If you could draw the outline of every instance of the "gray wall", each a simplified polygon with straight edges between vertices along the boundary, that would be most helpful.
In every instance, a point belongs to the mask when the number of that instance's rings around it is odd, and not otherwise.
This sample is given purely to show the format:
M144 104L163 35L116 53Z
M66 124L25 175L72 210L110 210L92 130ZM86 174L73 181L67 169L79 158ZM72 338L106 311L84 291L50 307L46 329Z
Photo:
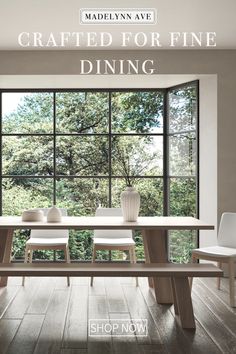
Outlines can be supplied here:
M71 75L79 73L79 59L138 59L142 60L149 59L154 59L158 70L157 74L218 74L218 215L220 216L223 211L232 211L236 212L236 115L235 111L236 93L236 50L162 50L158 51L50 51L0 51L0 75L38 75L43 74Z

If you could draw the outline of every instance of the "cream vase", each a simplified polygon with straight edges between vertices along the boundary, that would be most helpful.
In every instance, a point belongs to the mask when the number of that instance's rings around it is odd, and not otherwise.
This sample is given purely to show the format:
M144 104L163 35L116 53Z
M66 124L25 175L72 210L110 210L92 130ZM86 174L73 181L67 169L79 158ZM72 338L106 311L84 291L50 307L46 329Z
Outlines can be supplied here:
M121 207L124 221L128 221L129 222L133 221L137 221L138 216L140 207L140 197L139 193L135 190L135 188L128 186L125 191L124 190L121 194Z
M48 210L47 217L47 222L51 223L52 222L61 222L62 217L60 209L58 208L54 205L55 206L53 206Z

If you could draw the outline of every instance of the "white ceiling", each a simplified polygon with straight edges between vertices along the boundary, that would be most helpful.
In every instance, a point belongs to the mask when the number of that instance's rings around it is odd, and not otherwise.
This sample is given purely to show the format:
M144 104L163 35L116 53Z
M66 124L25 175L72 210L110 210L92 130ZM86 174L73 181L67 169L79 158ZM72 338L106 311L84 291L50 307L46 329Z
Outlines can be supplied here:
M24 32L42 32L46 39L50 32L54 32L56 39L58 33L62 31L74 32L103 31L112 33L113 39L113 43L111 47L103 49L120 49L119 35L121 31L144 32L159 32L162 40L162 49L169 48L168 33L176 31L181 32L209 32L214 31L217 35L217 49L236 49L236 0L138 0L47 0L0 0L0 50L22 50L17 41L19 33ZM157 8L157 21L156 25L89 25L80 25L79 18L79 12L80 8L97 8L101 8L105 7L110 8ZM85 47L68 47L64 49L89 49ZM129 49L139 49L131 43Z

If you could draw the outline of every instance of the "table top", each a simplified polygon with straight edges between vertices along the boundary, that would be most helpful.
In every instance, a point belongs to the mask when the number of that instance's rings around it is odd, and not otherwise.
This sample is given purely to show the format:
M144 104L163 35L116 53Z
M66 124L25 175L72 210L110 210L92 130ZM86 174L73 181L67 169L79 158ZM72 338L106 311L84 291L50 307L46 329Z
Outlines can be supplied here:
M167 216L161 217L139 217L136 222L125 222L121 216L113 217L94 217L80 217L72 216L62 217L62 221L58 223L47 223L46 218L40 222L22 222L21 217L19 216L2 216L0 219L0 229L130 229L137 230L150 229L173 230L213 230L214 226L192 217L171 217Z

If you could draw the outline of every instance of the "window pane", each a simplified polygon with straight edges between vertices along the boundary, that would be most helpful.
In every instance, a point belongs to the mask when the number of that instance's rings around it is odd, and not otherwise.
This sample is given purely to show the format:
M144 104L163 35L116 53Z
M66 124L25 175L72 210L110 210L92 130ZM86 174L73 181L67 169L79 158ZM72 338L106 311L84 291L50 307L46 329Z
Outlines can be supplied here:
M153 179L151 178L143 178L141 179L134 179L132 184L140 194L141 203L140 204L140 216L156 216L163 215L163 180L160 178ZM126 189L126 183L124 179L114 178L112 180L112 207L120 207L120 196L122 192Z
M53 180L50 178L43 179L39 178L26 178L22 179L18 178L3 178L2 186L3 190L3 215L21 215L24 209L39 208L50 207L53 202Z
M3 133L53 133L53 93L17 93L11 92L9 93L2 93L2 111L3 117L2 128Z
M169 131L174 132L190 130L195 130L197 123L197 88L196 84L189 84L189 86L185 86L178 88L169 90Z
M173 231L169 232L169 244L170 260L173 262L182 263L186 263L191 262L191 254L193 249L197 247L197 232L195 231L188 231L182 230L180 231Z
M163 174L163 140L161 136L153 137L129 136L125 136L119 137L117 136L112 138L112 174L118 176L150 176L154 175L158 176Z
M191 216L196 217L197 211L196 203L197 189L196 182L194 178L170 178L170 201L169 210L170 208L169 214L172 216Z
M171 176L196 176L196 160L197 156L196 147L197 149L196 142L196 137L195 133L187 133L185 134L180 134L174 135L169 137L169 167Z
M64 175L92 175L90 176L99 175L108 175L108 138L101 136L75 136L73 137L57 137L57 174Z
M121 133L127 132L142 133L152 132L153 133L163 133L163 93L156 91L152 91L150 92L116 92L112 93L112 132Z
M66 178L59 178L56 183L56 188L57 206L68 208L68 215L94 215L96 208L100 205L104 206L104 207L108 206L108 202L109 198L108 193L109 189L108 184L108 179L72 178L74 179Z
M3 174L14 175L52 175L53 171L53 140L51 137L39 136L26 136L22 137L18 136L3 136L3 150L2 155L3 161Z
M192 216L196 217L197 213L197 203L196 205L197 191L196 182L194 178L184 179L170 178L170 216ZM171 260L175 262L189 262L191 258L191 250L197 247L197 231L188 231L182 230L180 231L170 231L169 234L170 256Z
M57 132L64 133L104 133L108 132L109 103L108 99L109 97L108 93L104 92L69 92L65 93L56 93L56 112L57 128Z

